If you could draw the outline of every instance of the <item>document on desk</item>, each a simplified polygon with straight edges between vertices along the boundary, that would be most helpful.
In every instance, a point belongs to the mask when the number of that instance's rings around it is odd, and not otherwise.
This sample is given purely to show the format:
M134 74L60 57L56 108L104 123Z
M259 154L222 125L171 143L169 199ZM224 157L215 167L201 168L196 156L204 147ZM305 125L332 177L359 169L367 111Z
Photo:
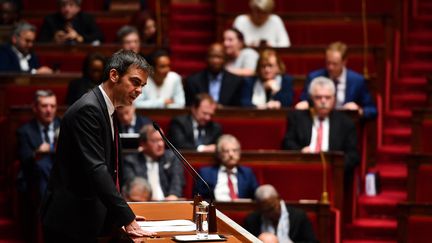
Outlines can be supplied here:
M154 232L184 232L195 231L196 227L195 223L190 220L163 220L161 221L138 221L138 223L142 229L147 231Z

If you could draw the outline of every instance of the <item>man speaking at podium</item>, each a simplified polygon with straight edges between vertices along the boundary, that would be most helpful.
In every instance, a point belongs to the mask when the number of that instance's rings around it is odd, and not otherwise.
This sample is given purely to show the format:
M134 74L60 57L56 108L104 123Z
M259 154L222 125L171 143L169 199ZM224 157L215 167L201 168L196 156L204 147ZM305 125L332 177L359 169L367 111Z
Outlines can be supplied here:
M141 92L142 87L146 84L151 68L143 58L130 51L119 51L113 55L107 64L104 73L104 82L84 95L67 110L61 125L61 130L58 141L57 155L46 194L42 204L41 213L45 242L96 242L97 238L109 235L114 230L124 226L125 232L133 236L149 236L153 233L144 231L140 228L135 219L136 217L119 192L122 171L121 154L119 150L117 120L115 109L122 106L131 105L133 101Z

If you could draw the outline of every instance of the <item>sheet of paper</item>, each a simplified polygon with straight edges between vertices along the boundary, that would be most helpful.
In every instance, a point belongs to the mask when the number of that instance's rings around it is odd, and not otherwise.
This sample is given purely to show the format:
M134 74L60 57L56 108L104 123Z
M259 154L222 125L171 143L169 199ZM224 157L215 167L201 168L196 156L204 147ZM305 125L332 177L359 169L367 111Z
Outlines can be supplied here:
M174 239L180 241L204 241L221 240L226 240L222 238L219 235L215 234L209 234L207 238L205 240L197 238L197 235L182 235L174 236Z
M144 230L152 232L182 232L195 231L196 227L195 223L189 220L164 220L162 221L138 221L138 223L141 227Z

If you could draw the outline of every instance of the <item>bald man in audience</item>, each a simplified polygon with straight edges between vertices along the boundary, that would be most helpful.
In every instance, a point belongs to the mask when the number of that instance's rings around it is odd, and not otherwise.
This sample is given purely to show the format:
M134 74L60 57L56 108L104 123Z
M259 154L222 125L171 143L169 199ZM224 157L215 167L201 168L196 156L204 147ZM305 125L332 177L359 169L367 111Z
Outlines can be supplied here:
M312 225L306 214L303 210L292 207L285 203L280 197L277 191L272 185L267 184L258 187L255 193L255 198L258 205L258 210L252 213L245 218L244 228L264 242L303 242L314 243L318 241L313 230Z
M122 133L139 133L141 129L144 125L151 124L152 122L149 118L136 114L136 108L132 105L128 106L124 106L117 109L117 114L119 122L119 132Z
M188 106L192 105L195 96L200 93L208 93L216 101L219 106L240 106L241 95L241 91L243 83L243 79L225 70L224 66L225 64L225 53L223 45L219 43L214 43L209 47L207 55L207 68L197 73L190 76L186 79L185 88L186 103Z
M145 178L141 177L135 177L126 182L126 183L122 188L122 194L125 200L129 202L137 202L150 201L152 197L152 191L151 186L147 180Z

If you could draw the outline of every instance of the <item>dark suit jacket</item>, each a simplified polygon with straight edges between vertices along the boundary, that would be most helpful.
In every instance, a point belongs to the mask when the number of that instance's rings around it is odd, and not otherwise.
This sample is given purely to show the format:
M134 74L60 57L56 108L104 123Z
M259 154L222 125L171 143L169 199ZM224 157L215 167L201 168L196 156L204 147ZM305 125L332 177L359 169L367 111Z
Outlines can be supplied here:
M79 242L95 241L97 236L104 235L114 227L121 227L134 221L135 215L117 190L115 183L116 174L115 161L115 145L113 141L108 111L101 90L97 87L82 97L67 110L63 118L57 148L56 161L53 168L46 196L41 209L42 222L45 228L58 233L75 239ZM122 161L119 155L119 175L121 182L122 168Z
M173 145L180 149L187 149L194 150L197 148L194 137L192 118L192 115L181 115L173 118L170 124L169 131L168 135ZM222 130L221 126L217 123L210 121L205 127L205 136L203 140L205 145L211 144L215 144L217 140L222 134Z
M137 114L136 116L136 120L135 124L133 128L135 133L139 133L141 128L145 125L150 124L153 122L148 118ZM122 133L127 132L126 129L126 127L122 125L120 125L119 128L119 132Z
M291 76L287 75L282 75L282 81L281 88L278 92L271 96L268 100L276 100L281 103L282 107L287 107L291 106L293 98L293 93L292 84L293 80ZM242 106L251 107L256 106L252 102L253 93L255 84L258 80L258 77L251 77L246 79L243 86L241 100Z
M69 83L66 98L66 102L69 107L71 105L83 95L96 86L97 85L90 80L90 79L83 77L81 78L75 79L73 80Z
M37 181L39 176L36 173L41 170L34 168L37 166L43 166L36 162L36 156L35 152L43 142L43 140L38 123L36 119L32 119L31 121L25 124L17 130L18 146L18 154L20 162L20 174L22 177L20 183L20 188L24 190L27 189L27 186L38 186L30 184L35 183L35 179ZM54 130L57 130L60 126L60 119L55 117L54 122Z
M314 233L311 223L307 217L306 213L302 210L286 205L289 215L289 225L290 227L289 232L289 236L292 241L296 243L307 242L313 243L314 242L318 242ZM260 212L254 212L249 215L245 218L244 228L255 236L259 236L262 232L261 233L261 228L262 220Z
M163 156L159 160L159 177L162 190L165 196L171 195L175 195L179 197L183 197L183 187L185 183L184 176L183 168L181 163L173 153L171 150L166 150ZM143 178L148 179L147 175L146 158L142 153L129 155L125 158L124 169L124 176L126 181L130 180L138 176Z
M354 122L347 116L341 112L337 111L333 111L329 117L330 126L329 129L329 151L342 151L345 155L345 172L352 172L359 163L359 155L357 151L357 131ZM296 110L288 114L287 131L283 143L283 148L290 150L300 150L304 147L309 145L311 140L313 121L309 110Z
M259 186L254 173L251 168L243 166L237 166L238 174L237 172L238 188L238 198L247 198L254 199L255 190ZM219 165L210 166L204 167L199 170L199 173L202 177L208 184L213 193L217 183L218 177ZM204 198L210 198L208 190L203 184L203 183L198 180L194 188L194 194L198 193Z
M21 70L21 69L18 58L15 52L12 50L12 46L10 44L6 45L2 45L0 48L0 72L25 72ZM38 69L40 66L39 61L37 57L34 52L31 52L30 55L31 56L28 62L29 62L29 72L33 69Z
M103 41L103 36L92 15L86 13L80 12L72 19L72 25L75 30L84 38L84 43L90 43L96 40ZM60 30L64 30L66 22L63 17L60 13L55 13L45 17L44 21L40 30L39 37L39 42L49 42L53 41L54 36L55 32Z
M218 103L224 106L240 106L241 91L243 83L243 79L240 77L230 73L224 70ZM200 93L209 93L209 71L206 69L187 78L185 87L186 105L190 106L193 102L196 95Z
M354 102L363 108L365 118L375 118L377 114L377 109L375 104L369 91L368 91L365 78L360 74L349 69L347 69L345 99L344 103ZM315 78L321 76L329 77L328 73L326 69L320 69L315 71L308 74L303 91L300 98L302 100L308 100L308 88L311 81Z

